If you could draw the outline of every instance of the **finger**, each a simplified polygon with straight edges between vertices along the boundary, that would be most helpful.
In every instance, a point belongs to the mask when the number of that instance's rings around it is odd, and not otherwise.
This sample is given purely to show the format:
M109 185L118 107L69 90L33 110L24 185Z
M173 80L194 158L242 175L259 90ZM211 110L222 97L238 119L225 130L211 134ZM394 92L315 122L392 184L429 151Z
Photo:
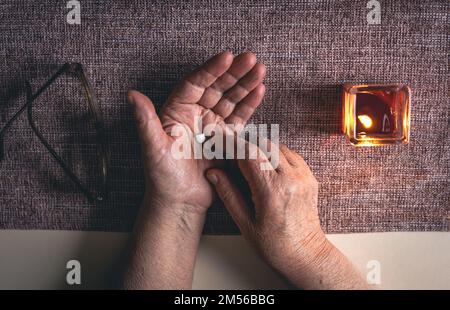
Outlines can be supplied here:
M253 53L249 52L245 52L235 57L231 66L228 70L213 83L210 87L206 89L198 103L206 108L211 108L215 106L223 96L223 93L230 89L232 87L253 68L256 63L256 57Z
M261 84L265 76L266 70L264 64L258 63L253 67L251 71L246 74L238 83L225 93L218 103L214 106L213 110L224 118L228 117L233 111L238 103L243 99L253 90L259 85Z
M277 172L273 170L263 170L262 168L271 164L269 160L262 150L258 148L255 144L248 142L243 139L238 137L236 144L236 155L238 166L242 174L248 183L253 194L257 189L266 185L270 180L271 175Z
M307 165L303 158L296 152L290 149L285 145L283 144L281 144L279 145L280 149L281 153L282 153L291 166L296 167L300 165Z
M284 155L280 150L280 146L276 143L273 142L269 139L264 137L260 137L258 142L258 146L269 160L272 166L276 172L282 172L287 171L291 167L289 163Z
M208 180L213 184L219 197L237 225L242 233L246 233L248 230L252 222L251 220L252 218L250 211L241 192L232 181L228 175L222 170L217 169L209 169L206 175Z
M211 58L193 72L185 77L179 85L175 89L169 99L182 103L191 103L198 102L202 96L206 88L210 86L222 75L229 69L233 61L233 56L230 52L226 51Z
M168 140L168 136L164 131L155 109L149 98L137 91L132 90L128 92L128 100L134 107L134 113L137 124L139 137L141 142L145 148L154 149L159 149L165 147Z
M280 150L283 154L286 159L290 165L294 166L296 159L289 148L285 145L280 143L279 146Z
M259 84L256 88L247 95L242 101L238 103L236 107L229 117L225 120L227 124L241 125L245 125L248 120L253 114L256 109L261 103L265 93L265 88L264 84Z

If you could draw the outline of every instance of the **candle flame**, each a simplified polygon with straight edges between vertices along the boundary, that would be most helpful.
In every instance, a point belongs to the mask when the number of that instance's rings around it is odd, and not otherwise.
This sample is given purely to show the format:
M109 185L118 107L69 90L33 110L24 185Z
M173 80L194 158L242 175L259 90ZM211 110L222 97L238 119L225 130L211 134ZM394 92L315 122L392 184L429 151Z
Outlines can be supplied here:
M367 115L358 115L358 118L359 120L365 128L369 128L372 127L373 122L371 118Z

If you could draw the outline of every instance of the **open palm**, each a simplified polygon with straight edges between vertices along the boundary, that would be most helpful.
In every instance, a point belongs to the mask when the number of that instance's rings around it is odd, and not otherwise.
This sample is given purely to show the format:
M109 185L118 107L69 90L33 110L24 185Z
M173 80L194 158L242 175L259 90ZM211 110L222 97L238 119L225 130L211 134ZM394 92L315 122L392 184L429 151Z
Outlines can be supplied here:
M170 136L172 128L179 125L184 126L194 131L194 120L199 117L202 121L203 127L209 124L239 124L244 125L261 102L265 91L262 81L265 75L265 66L257 62L254 54L247 52L234 57L230 52L224 52L213 57L193 72L184 78L181 82L173 91L164 105L159 119L151 102L147 97L135 91L130 91L129 100L135 104L135 114L138 125L143 154L144 167L146 178L146 198L161 200L170 204L185 204L190 205L202 211L206 210L211 204L213 199L213 189L205 177L206 170L214 165L212 161L205 159L175 159L170 153L172 145L177 138Z

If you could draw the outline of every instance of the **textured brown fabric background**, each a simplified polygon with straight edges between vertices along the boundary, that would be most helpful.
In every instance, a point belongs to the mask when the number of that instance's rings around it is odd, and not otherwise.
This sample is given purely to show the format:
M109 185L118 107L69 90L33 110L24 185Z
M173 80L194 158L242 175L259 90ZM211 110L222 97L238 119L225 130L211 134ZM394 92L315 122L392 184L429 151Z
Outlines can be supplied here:
M82 1L82 25L66 24L66 1L23 1L1 0L0 5L0 126L23 101L21 89L24 79L30 79L35 86L65 61L78 61L84 64L99 98L106 119L112 151L112 201L106 206L91 206L63 175L29 128L24 114L7 135L7 159L0 164L0 227L6 229L60 229L125 231L131 229L143 188L139 148L131 113L125 99L126 89L137 88L161 105L172 87L184 74L213 54L228 49L236 53L251 49L267 67L267 94L263 105L252 119L257 123L280 123L281 139L305 157L320 182L320 214L324 229L329 233L416 230L447 231L449 226L449 84L449 1L381 1L382 25L366 25L367 1L194 1L189 3L174 1ZM413 89L411 144L376 148L354 148L339 134L340 118L340 85L345 82L400 82L408 84ZM206 233L235 233L236 229L223 208L217 204L210 209L205 229ZM61 116L73 103L77 94L68 86L60 82L57 86L58 99L51 108L44 104L36 111L42 113L62 109Z

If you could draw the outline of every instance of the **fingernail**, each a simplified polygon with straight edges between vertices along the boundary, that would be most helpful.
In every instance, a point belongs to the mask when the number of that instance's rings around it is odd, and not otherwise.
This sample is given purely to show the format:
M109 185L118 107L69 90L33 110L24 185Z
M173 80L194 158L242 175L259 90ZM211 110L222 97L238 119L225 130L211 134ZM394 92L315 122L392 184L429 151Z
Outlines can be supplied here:
M207 175L207 179L214 185L216 185L218 180L215 174L211 173L208 173Z

